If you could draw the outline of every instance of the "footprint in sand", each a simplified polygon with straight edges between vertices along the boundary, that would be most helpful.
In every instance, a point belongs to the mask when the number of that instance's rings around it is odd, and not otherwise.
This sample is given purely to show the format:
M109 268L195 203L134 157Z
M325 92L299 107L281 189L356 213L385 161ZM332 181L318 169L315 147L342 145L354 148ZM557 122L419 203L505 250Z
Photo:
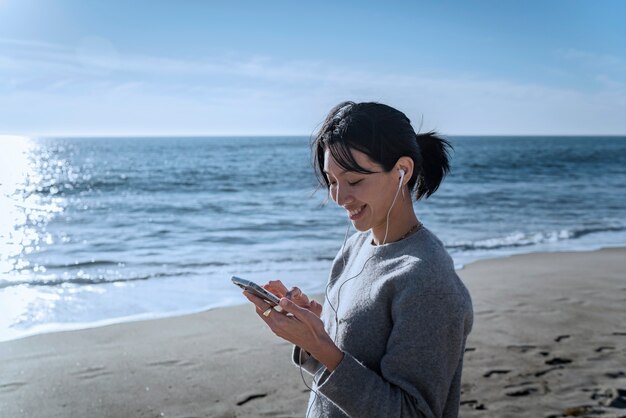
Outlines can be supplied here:
M591 399L599 402L600 405L607 406L614 408L622 409L626 409L626 390L617 388L594 388L592 392Z
M572 361L571 359L555 357L556 358L551 359L546 361L545 364L550 365L560 365L572 363Z
M494 369L496 370L491 370L483 374L483 377L488 378L492 376L492 375L507 374L511 372L511 370L501 369Z
M542 388L541 383L537 382L527 381L518 384L512 385L507 385L503 387L508 390L505 393L506 396L513 397L523 397L528 396L535 393L538 393L543 390L544 393L550 392L545 384Z
M175 360L169 360L159 361L155 362L147 363L148 366L174 366L179 364L181 362L178 360L173 359Z
M255 399L266 397L268 395L265 393L245 393L247 394L243 394L237 398L239 399L236 404L239 406L243 405Z
M72 373L72 375L82 380L90 380L96 378L112 374L104 367L91 367L86 369L81 370Z
M186 367L195 366L196 364L192 361L183 361L175 359L171 359L173 360L166 360L148 363L147 364L148 366L155 367Z
M466 405L476 410L485 410L487 409L485 405L481 403L480 403L476 400L468 400L464 401L461 401L460 404L461 406Z
M538 388L528 387L530 388L525 388L508 392L506 394L507 396L514 397L521 397L530 395L530 394L538 392Z
M27 385L27 383L25 382L12 382L4 384L0 384L0 392L12 392L22 387Z
M213 352L214 355L223 354L229 354L235 351L237 351L237 349L233 348L223 348L225 349L220 349Z
M536 349L537 347L533 345L510 345L506 347L508 348L507 349L515 352L524 353Z
M559 366L561 365L557 366L542 370L538 372L535 372L534 375L536 377L540 377L552 371L557 370L563 369L563 366Z
M612 394L613 396L608 405L609 407L622 409L626 409L626 389L614 389L613 393Z
M565 339L570 338L570 335L560 335L555 338L555 342L559 342Z

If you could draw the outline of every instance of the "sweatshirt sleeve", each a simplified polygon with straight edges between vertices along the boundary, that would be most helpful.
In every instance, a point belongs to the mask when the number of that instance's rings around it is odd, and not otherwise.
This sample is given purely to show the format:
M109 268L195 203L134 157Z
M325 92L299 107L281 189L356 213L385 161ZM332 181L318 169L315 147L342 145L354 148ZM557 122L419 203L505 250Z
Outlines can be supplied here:
M318 391L351 417L441 417L443 413L453 379L462 363L465 340L471 326L471 311L463 294L452 293L417 296L410 292L400 292L391 305L393 327L389 336L386 351L381 361L379 374L368 368L348 352L344 352L344 359L333 372L323 371L317 383Z
M314 375L323 367L321 363L308 353L304 350L303 350L298 346L293 346L292 359L293 363L297 366L302 366L302 369L308 372L309 374Z

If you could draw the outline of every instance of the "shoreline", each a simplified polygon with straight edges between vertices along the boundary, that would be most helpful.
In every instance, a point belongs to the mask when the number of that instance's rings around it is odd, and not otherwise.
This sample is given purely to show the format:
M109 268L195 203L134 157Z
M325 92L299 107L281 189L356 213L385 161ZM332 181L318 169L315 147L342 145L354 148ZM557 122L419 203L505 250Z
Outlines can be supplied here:
M185 310L167 313L147 313L102 320L94 322L86 323L44 324L33 328L20 334L19 336L5 339L0 338L0 344L41 335L88 330L128 323L133 323L147 321L156 321L171 318L176 318L199 314L219 309L225 309L248 305L244 300L239 304L225 305L221 305L213 307ZM459 267L455 269L460 276L464 270L479 263L530 255L552 254L587 253L591 253L604 250L617 249L622 249L626 250L626 245L620 244L615 245L601 246L596 248L576 250L570 249L549 251L541 250L518 253L506 254L493 257L479 258ZM46 328L54 328L49 330Z
M0 410L3 416L62 418L70 416L112 417L285 417L304 416L308 393L298 370L290 361L291 345L275 337L259 319L250 305L214 309L191 315L124 323L76 331L48 333L0 343L0 356L3 360L0 376ZM458 273L472 294L475 320L466 348L460 415L464 417L507 416L531 417L594 416L612 417L623 416L626 405L626 326L622 322L626 297L626 248L609 248L590 252L524 254L472 263Z

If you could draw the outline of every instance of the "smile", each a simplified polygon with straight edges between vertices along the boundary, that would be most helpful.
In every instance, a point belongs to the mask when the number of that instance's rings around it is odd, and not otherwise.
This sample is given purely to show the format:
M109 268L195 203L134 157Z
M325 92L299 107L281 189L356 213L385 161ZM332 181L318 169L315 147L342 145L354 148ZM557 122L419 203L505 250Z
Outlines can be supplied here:
M366 205L364 205L359 208L352 210L348 210L349 218L352 220L358 219Z

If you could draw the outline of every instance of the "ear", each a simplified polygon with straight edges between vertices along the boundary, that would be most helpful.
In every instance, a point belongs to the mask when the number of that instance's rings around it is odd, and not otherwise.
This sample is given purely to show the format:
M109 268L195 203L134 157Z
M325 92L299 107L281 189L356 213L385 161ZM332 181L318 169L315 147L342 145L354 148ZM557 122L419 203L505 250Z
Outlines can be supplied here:
M412 176L414 168L414 164L412 159L408 156L404 156L399 158L394 168L396 170L404 169L405 173L403 181L403 186L407 184L410 180Z

